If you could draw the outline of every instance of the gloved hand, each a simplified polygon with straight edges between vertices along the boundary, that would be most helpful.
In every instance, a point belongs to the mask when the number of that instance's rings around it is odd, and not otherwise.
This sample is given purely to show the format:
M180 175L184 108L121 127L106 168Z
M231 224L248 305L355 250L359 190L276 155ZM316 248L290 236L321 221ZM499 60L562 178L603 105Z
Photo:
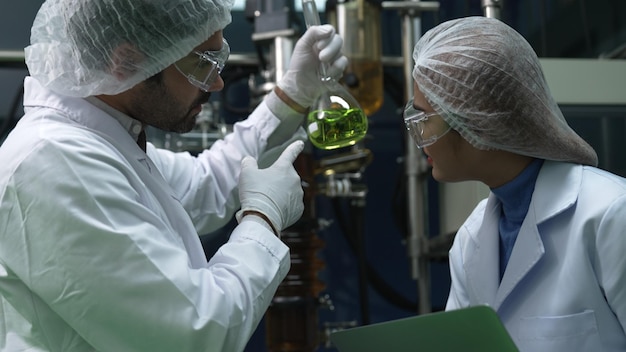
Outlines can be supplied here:
M239 182L239 195L241 203L241 209L236 213L236 218L239 222L246 211L254 211L263 214L270 222L275 231L279 232L296 222L302 215L304 208L303 197L304 193L301 184L301 179L293 166L293 162L304 147L304 143L300 141L295 141L286 148L275 162L269 167L265 169L258 169L256 160L250 156L243 158Z
M311 26L296 43L287 71L277 85L291 99L305 108L310 106L321 93L323 88L319 75L320 62L327 63L327 77L340 78L348 64L348 59L342 53L343 40L335 31L333 26L327 24L318 26Z

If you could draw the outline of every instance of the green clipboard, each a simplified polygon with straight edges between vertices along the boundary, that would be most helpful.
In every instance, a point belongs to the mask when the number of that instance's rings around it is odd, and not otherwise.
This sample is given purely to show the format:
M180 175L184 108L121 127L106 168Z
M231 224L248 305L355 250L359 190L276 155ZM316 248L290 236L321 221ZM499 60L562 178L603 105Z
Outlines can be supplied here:
M475 352L495 351L502 352L519 352L510 336L494 310L488 306L476 306L456 310L426 314L342 330L331 333L330 340L339 352L379 352L383 351L404 352L448 352L452 351Z

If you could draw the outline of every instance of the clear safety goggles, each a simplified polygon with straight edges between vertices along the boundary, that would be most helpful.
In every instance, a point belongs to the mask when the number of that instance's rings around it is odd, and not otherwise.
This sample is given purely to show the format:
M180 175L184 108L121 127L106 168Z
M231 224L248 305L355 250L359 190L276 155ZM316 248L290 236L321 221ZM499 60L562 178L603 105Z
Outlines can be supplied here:
M451 126L439 115L436 113L426 113L415 108L412 99L407 104L404 111L404 121L408 131L418 148L426 147L433 144L451 130Z
M230 53L230 48L226 40L223 38L223 44L221 49L216 51L207 51L203 52L195 51L186 56L174 63L178 71L186 77L191 84L205 91L209 91L210 87L217 79L223 70Z

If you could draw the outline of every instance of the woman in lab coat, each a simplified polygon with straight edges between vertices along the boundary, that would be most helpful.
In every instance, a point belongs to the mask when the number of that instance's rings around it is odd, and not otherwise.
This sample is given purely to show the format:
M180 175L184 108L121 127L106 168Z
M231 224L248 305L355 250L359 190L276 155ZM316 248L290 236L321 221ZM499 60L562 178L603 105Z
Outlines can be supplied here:
M414 48L414 97L407 105L404 116L408 131L426 156L434 178L439 182L480 181L491 189L489 197L479 203L458 231L449 255L452 282L446 310L486 304L494 308L521 351L626 351L626 320L626 179L597 168L597 156L593 149L569 127L550 93L535 53L523 37L498 19L470 17L445 22L425 33Z
M290 266L289 249L280 239L280 231L297 221L304 209L302 183L292 163L303 147L302 110L311 103L322 86L314 70L325 61L337 75L347 66L347 59L341 53L342 41L331 26L312 26L296 43L289 68L277 86L247 119L234 125L233 132L196 157L160 149L146 142L145 129L147 125L175 132L189 132L209 95L225 86L219 75L230 52L222 30L230 21L231 0L49 0L43 4L32 26L31 44L25 51L30 76L25 79L24 115L0 148L0 351L105 351L124 352L243 351ZM223 226L235 215L239 223L226 242L208 262L198 236Z

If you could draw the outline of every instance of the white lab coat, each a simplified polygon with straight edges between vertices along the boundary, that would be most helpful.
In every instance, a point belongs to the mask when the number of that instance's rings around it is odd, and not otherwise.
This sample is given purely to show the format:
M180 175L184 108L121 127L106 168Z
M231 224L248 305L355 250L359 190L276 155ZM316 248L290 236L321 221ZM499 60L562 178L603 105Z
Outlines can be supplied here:
M236 125L233 134L196 158L187 154L158 150L149 144L147 156L119 121L83 99L59 96L45 89L35 79L27 78L25 82L25 114L0 150L0 351L152 351L242 351L290 266L288 247L264 226L253 221L245 221L235 228L226 244L207 262L198 236L225 224L238 208L237 189L240 161L244 155L279 154L265 150L267 138L281 123L263 102L248 119ZM304 135L300 129L294 138L302 139ZM283 150L288 141L275 149Z
M520 350L529 352L616 351L626 351L626 337L624 329L626 322L626 180L597 168L566 163L545 161L538 177L528 212L520 231L501 283L499 277L498 221L501 206L493 193L479 204L459 230L449 253L452 283L446 310L482 304L487 304L495 309Z

